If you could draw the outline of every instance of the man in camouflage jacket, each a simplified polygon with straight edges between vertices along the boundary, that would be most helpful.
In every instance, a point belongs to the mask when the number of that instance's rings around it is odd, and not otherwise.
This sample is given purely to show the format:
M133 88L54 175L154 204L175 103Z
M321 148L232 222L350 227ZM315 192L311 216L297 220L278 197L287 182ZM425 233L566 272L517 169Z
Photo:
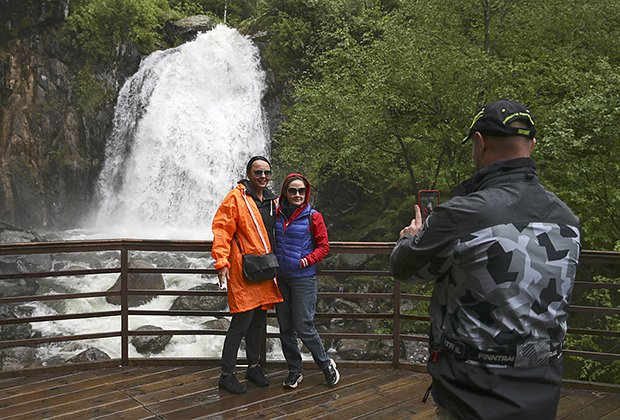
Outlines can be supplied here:
M501 100L486 105L475 117L464 143L471 139L474 162L478 171L475 176L458 187L460 194L436 209L423 224L418 206L411 224L403 229L390 258L390 267L394 277L415 282L435 281L430 308L431 325L429 371L433 378L432 393L440 418L477 419L555 419L563 370L561 347L566 332L567 309L576 271L580 247L579 221L566 205L539 183L531 153L536 143L534 122L528 110L516 102Z

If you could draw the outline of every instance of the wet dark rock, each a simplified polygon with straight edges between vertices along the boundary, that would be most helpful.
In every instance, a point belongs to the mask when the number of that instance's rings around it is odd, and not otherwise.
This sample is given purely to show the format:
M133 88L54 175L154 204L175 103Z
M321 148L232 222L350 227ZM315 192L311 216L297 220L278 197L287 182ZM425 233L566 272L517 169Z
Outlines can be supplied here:
M218 311L222 311L226 309L228 304L227 297L225 296L179 296L173 303L170 310L197 310ZM191 288L190 291L215 291L219 290L219 286L215 284L207 283Z
M214 28L216 24L210 17L203 15L195 15L175 21L170 21L166 23L165 30L165 36L168 43L176 45L185 42L193 40L199 32L205 32Z
M66 363L81 363L97 361L107 360L111 359L108 354L98 349L93 347L89 347L89 348L85 350L77 355L67 360Z
M56 366L61 365L65 363L65 359L61 356L56 355L58 356L53 356L45 360L42 364L42 366Z
M229 320L225 318L217 318L219 319L210 320L203 323L202 325L204 329L214 330L227 331L230 325L230 320Z
M37 367L42 365L42 362L39 358L36 348L28 347L12 347L14 348L0 349L0 370L18 370L26 368Z
M33 330L32 325L25 323L27 324L22 324L4 325L0 327L0 341L9 340L20 340L34 338L39 338L42 336L40 331Z
M407 340L402 342L401 343L401 348L403 351L402 357L409 362L425 364L428 360L429 354L429 346L427 342L413 341Z
M340 358L347 360L364 360L369 361L371 360L378 361L392 360L392 346L381 340L370 340L370 341L359 339L340 339L337 345L336 349Z
M319 332L340 332L363 333L373 333L378 326L377 321L372 319L328 318L316 318L315 323ZM321 299L317 304L317 312L344 313L357 313L361 314L365 313L364 309L356 302L343 299Z
M9 340L20 340L41 337L41 332L33 329L31 324L27 323L22 323L20 324L9 324L0 326L0 341ZM2 304L0 307L0 319L14 319L31 317L33 312L34 308L26 305Z
M138 259L149 262L150 263L157 267L166 268L172 268L177 267L184 268L186 267L185 260L185 256L181 254L172 253L146 252L136 252L132 253L132 257Z
M4 297L27 296L35 295L39 287L39 282L34 279L18 279L14 280L10 279L8 280L0 280L0 297Z
M45 272L51 271L53 265L51 256L48 254L31 254L29 255L10 255L0 257L0 273L5 274L11 274ZM35 279L7 279L0 282L0 296L22 296L35 294L39 287L39 281Z
M374 256L367 254L336 254L329 257L321 263L321 268L326 269L332 269L336 268L344 270L347 269L358 269L363 266L365 262L372 258Z
M135 289L165 290L165 284L162 275L158 273L128 273L128 289ZM128 303L129 307L135 307L140 306L153 300L156 296L150 295L128 295ZM132 268L154 268L154 265L148 262L141 260L136 260L132 262ZM109 296L105 298L108 303L119 305L121 304L121 297L120 296ZM115 291L120 290L120 285L121 279L120 275L114 285L107 291Z
M392 285L388 279L384 278L361 277L345 276L321 276L319 280L319 287L320 291L339 292L348 292L361 293L390 292L392 289ZM348 267L351 269L360 269L363 267Z
M37 236L31 232L14 230L1 229L0 225L0 243L26 243L33 242L37 241Z
M279 328L279 323L277 317L267 317L267 325L268 327L272 327ZM275 311L274 312L275 314Z
M157 354L162 352L173 337L169 335L154 335L152 336L135 336L131 339L131 343L140 354ZM151 325L145 325L137 328L137 331L162 331L163 328Z

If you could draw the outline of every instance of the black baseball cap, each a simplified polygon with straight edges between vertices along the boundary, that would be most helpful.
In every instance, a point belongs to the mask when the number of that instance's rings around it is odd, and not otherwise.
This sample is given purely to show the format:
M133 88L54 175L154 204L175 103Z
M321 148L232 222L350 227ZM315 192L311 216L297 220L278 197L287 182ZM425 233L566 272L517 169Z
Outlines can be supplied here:
M488 134L500 136L522 136L530 138L534 138L536 132L533 118L529 110L520 103L505 99L486 104L474 117L469 129L467 136L463 139L462 144L466 143L474 132L478 131L484 134ZM525 128L510 127L509 124L515 121L523 121L529 127Z

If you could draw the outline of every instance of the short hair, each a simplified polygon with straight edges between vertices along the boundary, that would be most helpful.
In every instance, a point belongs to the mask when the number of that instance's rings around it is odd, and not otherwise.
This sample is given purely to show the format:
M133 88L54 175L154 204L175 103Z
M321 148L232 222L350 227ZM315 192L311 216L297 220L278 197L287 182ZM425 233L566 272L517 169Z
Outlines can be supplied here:
M533 139L525 136L514 135L502 136L490 134L483 134L486 138L491 140L491 144L493 148L508 151L513 150L517 150L529 143ZM509 124L509 127L522 128L527 125L521 121L516 120Z
M246 173L250 173L253 163L257 161L262 161L266 162L269 166L271 169L271 164L269 160L266 157L258 155L257 156L253 156L249 161L246 166Z

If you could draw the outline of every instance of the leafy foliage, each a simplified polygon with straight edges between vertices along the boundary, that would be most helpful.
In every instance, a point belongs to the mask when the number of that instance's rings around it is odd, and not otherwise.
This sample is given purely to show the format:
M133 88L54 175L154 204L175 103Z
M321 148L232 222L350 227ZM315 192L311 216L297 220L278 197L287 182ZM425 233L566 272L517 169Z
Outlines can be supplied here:
M103 104L114 99L114 89L103 81L96 78L93 73L85 69L84 69L77 74L77 80L78 104L81 110L87 114L95 112Z
M585 248L594 248L613 249L620 239L620 219L615 209L620 205L620 160L620 145L617 132L620 119L620 76L604 59L592 64L592 72L586 75L589 88L578 97L565 101L564 106L556 110L554 120L550 122L545 144L542 149L546 164L543 172L545 177L558 192L578 213L581 219L583 240Z
M590 381L617 383L620 376L620 361L608 361L572 356L567 359L565 371L567 375L575 375L578 379ZM612 336L571 335L567 336L565 347L572 350L593 351L605 353L617 353L620 346L620 339ZM620 296L616 290L610 287L590 290L580 296L575 296L571 299L572 305L582 305L603 308L618 308L620 304ZM620 331L620 316L611 314L592 315L588 317L581 317L577 314L572 314L569 320L570 328L596 329L606 331ZM620 279L616 277L609 277L601 275L596 275L592 278L595 282L616 285L620 283Z
M72 4L72 9L67 19L67 32L72 44L86 53L94 60L108 60L114 57L120 46L129 41L133 42L142 53L148 53L162 46L161 30L166 19L176 16L166 0L81 0Z
M336 239L392 239L410 214L417 189L438 188L447 199L450 190L472 172L468 148L459 145L474 112L485 102L507 96L531 106L539 126L538 147L535 155L543 182L572 208L583 222L583 241L586 248L611 249L618 243L618 219L614 212L619 200L618 163L620 156L618 137L618 79L619 13L610 1L579 1L569 4L555 0L543 3L532 0L479 2L403 1L386 5L381 2L310 2L284 0L264 2L274 14L265 25L273 31L265 60L286 85L292 86L291 108L284 108L287 119L274 139L275 156L285 170L305 171L320 188L329 185L330 193L318 196L328 217L339 221L333 233ZM580 37L570 35L580 30Z

